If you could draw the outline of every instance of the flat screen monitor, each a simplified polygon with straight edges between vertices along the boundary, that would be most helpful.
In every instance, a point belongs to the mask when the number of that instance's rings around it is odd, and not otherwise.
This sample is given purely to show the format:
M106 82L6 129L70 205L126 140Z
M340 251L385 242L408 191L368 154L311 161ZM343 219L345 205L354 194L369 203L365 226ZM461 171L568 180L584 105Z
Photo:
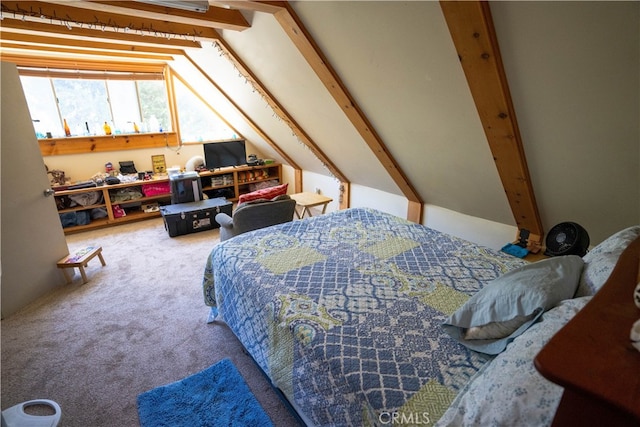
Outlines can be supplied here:
M225 167L246 165L247 163L246 157L245 140L235 140L233 141L225 141L203 144L204 148L205 165L207 169L212 170Z

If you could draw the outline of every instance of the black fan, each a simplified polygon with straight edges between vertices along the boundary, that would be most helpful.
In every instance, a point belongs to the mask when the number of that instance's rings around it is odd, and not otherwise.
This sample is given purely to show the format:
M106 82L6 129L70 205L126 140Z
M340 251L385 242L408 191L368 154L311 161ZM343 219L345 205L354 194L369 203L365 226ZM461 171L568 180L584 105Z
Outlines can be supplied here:
M585 229L577 223L571 222L565 222L555 225L548 233L545 240L546 246L545 255L550 256L573 255L584 256L587 252L590 241L589 235Z

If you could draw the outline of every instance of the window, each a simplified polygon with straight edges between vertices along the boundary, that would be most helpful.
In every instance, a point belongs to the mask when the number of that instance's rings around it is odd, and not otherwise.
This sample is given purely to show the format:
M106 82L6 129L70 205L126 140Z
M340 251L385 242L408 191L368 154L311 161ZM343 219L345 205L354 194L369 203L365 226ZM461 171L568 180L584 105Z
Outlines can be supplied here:
M237 138L235 133L226 122L222 119L207 105L200 99L177 78L174 81L174 85L178 115L178 120L181 140L184 142L197 142L233 139Z
M72 136L105 135L104 124L108 123L113 134L139 132L160 132L172 130L169 102L163 73L124 73L80 71L21 69L21 79L37 138L45 138L49 133L53 137L65 137L63 122L67 121Z

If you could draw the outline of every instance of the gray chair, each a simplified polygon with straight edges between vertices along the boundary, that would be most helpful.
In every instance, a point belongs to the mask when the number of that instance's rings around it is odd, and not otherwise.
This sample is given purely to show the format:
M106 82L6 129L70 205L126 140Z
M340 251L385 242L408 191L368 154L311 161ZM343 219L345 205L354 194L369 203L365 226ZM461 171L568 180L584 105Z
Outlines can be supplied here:
M220 241L224 241L239 234L269 226L292 221L295 210L296 202L287 195L278 196L271 200L264 199L260 199L242 203L237 206L232 217L224 213L218 213L215 217L216 222L220 225Z

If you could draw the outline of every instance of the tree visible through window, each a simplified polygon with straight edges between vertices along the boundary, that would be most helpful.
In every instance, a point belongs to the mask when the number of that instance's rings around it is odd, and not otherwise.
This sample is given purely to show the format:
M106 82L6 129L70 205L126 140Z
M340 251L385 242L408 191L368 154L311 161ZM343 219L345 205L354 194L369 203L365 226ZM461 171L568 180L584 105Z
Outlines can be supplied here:
M22 75L21 79L37 138L45 138L49 133L53 137L65 137L64 124L65 119L71 131L71 136L105 135L104 125L106 121L113 134L141 132L160 132L172 130L168 96L164 80L133 79L59 78L41 76Z
M51 85L58 103L59 117L67 121L73 136L94 135L103 133L103 123L107 122L111 125L113 121L111 115L108 96L105 81L93 80L63 79L51 79ZM54 136L64 136L64 131L57 127Z
M158 68L147 71L102 71L34 68L22 67L19 72L37 137L41 139L50 136L56 138L65 137L64 120L68 124L72 136L87 137L97 135L105 135L104 124L108 124L112 134L128 134L136 132L173 132L170 104L164 72ZM236 139L236 133L214 110L178 78L173 78L175 93L175 109L182 143Z

